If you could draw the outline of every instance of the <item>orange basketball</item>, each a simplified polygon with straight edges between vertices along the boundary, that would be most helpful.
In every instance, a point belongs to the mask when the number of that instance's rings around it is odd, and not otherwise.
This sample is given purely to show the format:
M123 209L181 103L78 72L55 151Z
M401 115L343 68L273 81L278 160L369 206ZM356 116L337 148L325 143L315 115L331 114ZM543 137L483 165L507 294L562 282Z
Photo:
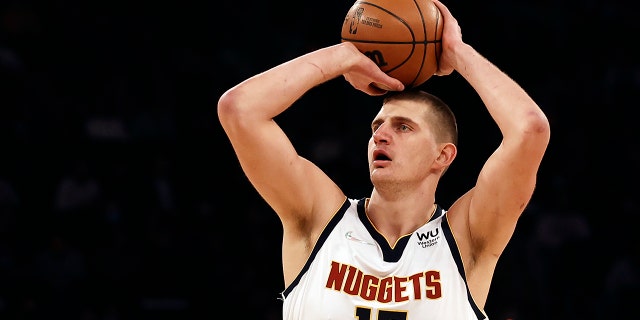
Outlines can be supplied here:
M415 87L424 83L436 72L442 47L441 39L442 37L443 21L440 11L431 0L357 0L348 11L343 24L341 34L341 41L351 42L362 52L373 60L383 71L404 83L406 88Z

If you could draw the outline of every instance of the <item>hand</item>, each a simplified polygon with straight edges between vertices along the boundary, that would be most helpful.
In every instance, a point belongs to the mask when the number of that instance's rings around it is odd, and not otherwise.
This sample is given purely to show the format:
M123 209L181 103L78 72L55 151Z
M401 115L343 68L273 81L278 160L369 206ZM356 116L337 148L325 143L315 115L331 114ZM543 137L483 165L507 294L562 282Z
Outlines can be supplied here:
M358 50L352 43L344 42L342 45L352 52L353 59L349 59L350 66L348 67L348 71L343 74L344 78L355 88L368 94L374 96L382 95L390 91L400 91L404 90L404 85L398 80L388 75L377 66L375 62Z
M458 23L457 19L455 19L447 7L438 0L432 0L434 4L438 7L443 16L444 24L442 38L442 52L439 61L439 67L435 74L439 76L449 75L456 69L455 62L456 62L455 51L456 47L464 44L461 33L461 29Z

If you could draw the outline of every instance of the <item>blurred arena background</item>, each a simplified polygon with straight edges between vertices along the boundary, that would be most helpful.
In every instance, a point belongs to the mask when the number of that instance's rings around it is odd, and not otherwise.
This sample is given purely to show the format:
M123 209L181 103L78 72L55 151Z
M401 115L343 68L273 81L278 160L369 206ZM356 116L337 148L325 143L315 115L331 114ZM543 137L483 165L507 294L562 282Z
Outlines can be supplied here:
M244 177L216 118L216 100L226 89L249 76L302 53L339 41L341 23L352 1L173 1L160 2L1 0L0 5L0 319L128 320L133 319L210 319L224 317L271 320L281 318L278 294L283 288L280 264L281 225ZM522 84L548 114L552 125L552 142L540 172L538 189L498 267L486 309L492 320L621 319L639 298L640 276L635 216L638 212L639 140L637 113L640 84L637 11L620 1L444 1L461 23L465 40ZM366 140L378 101L354 90L341 78L311 91L280 119L302 154L318 163L355 199L370 193L366 162ZM422 87L443 97L457 113L461 130L460 155L441 184L439 203L447 207L454 197L471 186L482 162L494 148L499 136L475 94L456 74L445 78L432 78Z

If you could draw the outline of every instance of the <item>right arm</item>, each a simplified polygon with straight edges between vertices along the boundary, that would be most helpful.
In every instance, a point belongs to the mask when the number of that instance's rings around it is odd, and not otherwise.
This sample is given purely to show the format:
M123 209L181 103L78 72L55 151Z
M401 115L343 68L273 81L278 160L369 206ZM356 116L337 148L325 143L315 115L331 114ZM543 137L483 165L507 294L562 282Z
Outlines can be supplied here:
M315 165L298 155L290 140L273 119L287 109L306 92L316 86L341 75L357 89L371 95L377 95L385 93L370 84L374 82L398 90L403 90L402 84L381 71L374 62L361 53L351 43L342 43L309 53L279 65L245 80L224 93L218 103L218 116L245 174L253 186L280 218L284 227L283 260L286 283L290 283L300 270L325 224L345 200L345 195L333 181Z

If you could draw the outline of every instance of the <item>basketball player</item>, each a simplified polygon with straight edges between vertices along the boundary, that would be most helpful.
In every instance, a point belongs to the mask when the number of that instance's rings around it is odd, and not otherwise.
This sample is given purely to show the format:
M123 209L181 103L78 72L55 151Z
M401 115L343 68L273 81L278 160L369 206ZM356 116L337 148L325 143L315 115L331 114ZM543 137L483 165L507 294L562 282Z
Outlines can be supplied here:
M496 264L513 234L518 220L534 192L537 172L550 138L550 127L545 114L518 84L463 41L457 21L443 4L434 0L444 17L443 48L437 75L444 76L456 71L473 87L502 133L502 140L481 169L474 186L447 209L438 205L435 195L439 180L456 157L457 130L454 116L446 104L434 96L423 91L405 90L401 82L388 76L350 43L342 43L310 52L243 81L222 95L218 103L218 116L248 179L281 220L283 226L282 261L285 287L282 293L284 319L352 319L367 320L488 319L484 309ZM274 120L310 89L342 75L354 88L370 95L385 95L381 108L371 123L372 134L368 144L368 159L372 193L364 198L354 199L345 194L319 167L298 155L292 143ZM330 125L332 118L321 119Z

